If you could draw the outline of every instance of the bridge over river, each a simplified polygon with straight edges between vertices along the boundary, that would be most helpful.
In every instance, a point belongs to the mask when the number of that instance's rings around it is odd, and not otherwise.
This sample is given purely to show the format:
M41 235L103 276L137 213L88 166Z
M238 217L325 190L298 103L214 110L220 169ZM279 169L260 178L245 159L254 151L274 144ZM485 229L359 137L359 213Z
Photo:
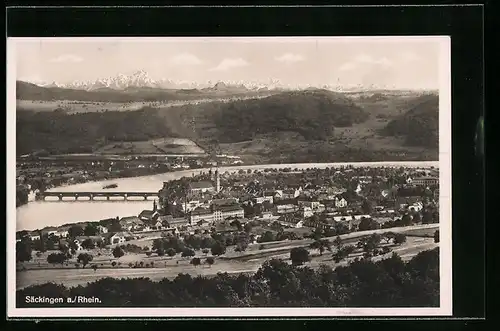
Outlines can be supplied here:
M111 197L122 197L126 200L131 197L143 197L145 201L150 197L158 197L158 192L60 192L52 191L50 192L45 192L37 194L37 200L46 200L47 197L58 197L59 201L63 201L63 198L67 197L71 197L77 200L82 197L86 197L93 201L96 197L103 197L107 199L105 200L110 200Z

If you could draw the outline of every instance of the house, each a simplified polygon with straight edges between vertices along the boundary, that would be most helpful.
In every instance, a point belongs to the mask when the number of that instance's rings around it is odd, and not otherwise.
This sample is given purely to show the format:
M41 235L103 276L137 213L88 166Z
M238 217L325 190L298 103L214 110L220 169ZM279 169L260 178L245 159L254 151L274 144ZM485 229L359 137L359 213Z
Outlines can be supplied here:
M180 232L177 227L172 227L174 228L167 228L163 230L162 235L163 237L164 233L166 236L176 236L180 234Z
M157 220L153 223L151 223L150 228L154 230L157 229L155 230L160 230L164 228L163 223L161 220Z
M214 215L214 221L221 221L230 218L243 218L244 216L244 211L243 209L240 205L236 204L232 204L234 205L218 206L212 206L212 208Z
M123 217L119 222L122 229L128 231L135 231L143 228L144 226L144 222L137 217L135 216L131 216L129 217ZM107 231L102 233L104 234L108 233Z
M139 220L141 220L143 222L147 222L156 221L158 218L159 217L159 213L155 210L143 210L139 215Z
M120 232L116 233L108 233L104 236L107 243L107 244L114 245L123 243L127 240L126 239L127 234Z
M214 186L212 182L206 181L201 181L199 182L194 182L190 183L189 188L190 195L191 194L195 195L193 194L205 193L209 192L213 193L216 191Z
M302 220L297 219L293 218L285 218L277 221L280 223L280 224L286 227L295 228L302 228L304 224L304 221Z
M182 204L182 205L184 212L189 212L203 205L204 203L198 200L191 200L189 201Z
M299 210L299 212L301 217L306 218L310 217L314 215L313 211L310 207L304 206Z
M395 208L399 210L408 208L413 205L417 203L421 203L422 198L419 196L409 196L407 197L398 197L395 202Z
M60 238L64 238L68 237L69 233L67 230L59 230L55 232L54 231L53 235L58 237Z
M212 222L211 222L207 220L203 219L201 220L200 220L196 222L196 226L200 227L201 228L207 228L211 226Z
M301 189L287 189L283 191L281 199L292 199L296 198L300 195L301 191Z
M276 190L274 194L274 199L284 199L284 195L283 190Z
M214 215L213 213L210 209L206 208L202 208L200 207L190 212L189 216L189 220L190 224L196 224L198 221L205 220L209 222L213 222L214 220Z
M100 234L104 234L108 232L108 228L101 225L98 225L97 228L98 233Z
M336 208L343 208L347 207L348 204L346 199L343 197L339 195L337 196L336 196L334 200L334 204Z
M253 200L254 203L257 204L261 204L265 202L266 201L273 205L274 201L274 195L261 195L263 196L255 197Z
M419 177L413 179L412 182L414 185L423 186L429 186L438 185L439 183L439 179L436 177Z
M314 209L318 209L320 205L319 201L313 201L308 199L306 200L300 200L299 198L298 203L298 205L301 206L308 207L314 210Z
M417 212L421 211L423 209L423 205L422 202L416 202L408 206L408 209Z
M37 232L31 232L29 235L29 236L32 241L39 240L41 239L39 238L41 238L39 233Z
M216 206L212 205L210 209L199 208L195 210L190 213L190 224L196 224L198 221L203 220L210 222L221 221L230 218L244 218L244 211L239 204L233 204L232 205Z
M261 219L271 219L273 217L273 213L271 212L262 212Z
M275 208L277 213L279 214L292 213L297 211L298 209L299 208L295 205L291 204L284 204L282 205L276 205Z

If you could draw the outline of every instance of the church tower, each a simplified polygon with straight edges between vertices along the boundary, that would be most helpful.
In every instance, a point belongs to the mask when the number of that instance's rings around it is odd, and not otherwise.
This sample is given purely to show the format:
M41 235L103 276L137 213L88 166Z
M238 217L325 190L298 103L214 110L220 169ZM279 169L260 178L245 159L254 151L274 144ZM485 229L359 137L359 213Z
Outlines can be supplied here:
M215 172L216 180L216 192L219 193L221 189L220 184L220 175L218 167L217 168Z
M157 210L156 198L153 202L153 212L156 212Z

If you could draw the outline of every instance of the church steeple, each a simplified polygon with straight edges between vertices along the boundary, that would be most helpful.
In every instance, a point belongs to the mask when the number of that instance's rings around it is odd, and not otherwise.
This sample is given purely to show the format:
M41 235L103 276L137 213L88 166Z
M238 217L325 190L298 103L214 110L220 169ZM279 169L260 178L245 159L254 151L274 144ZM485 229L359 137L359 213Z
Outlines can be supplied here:
M219 165L217 165L217 169L215 171L215 188L217 193L221 192L220 191L220 178L219 169Z
M153 212L156 212L157 210L156 198L153 202Z

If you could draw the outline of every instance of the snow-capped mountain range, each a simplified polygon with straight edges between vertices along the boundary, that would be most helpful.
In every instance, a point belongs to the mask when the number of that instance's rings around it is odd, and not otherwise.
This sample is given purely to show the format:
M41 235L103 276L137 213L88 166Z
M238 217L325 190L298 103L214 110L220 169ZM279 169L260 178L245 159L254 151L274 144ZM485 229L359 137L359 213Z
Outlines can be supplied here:
M119 74L113 77L103 78L86 81L75 81L68 83L33 81L28 82L44 87L54 87L84 90L90 91L104 88L118 90L123 90L133 88L150 88L173 89L211 89L220 90L224 89L253 90L275 90L319 88L334 90L340 90L337 86L324 85L322 86L313 86L309 84L297 85L293 86L281 83L278 79L269 79L266 81L253 82L243 81L211 81L201 82L175 81L168 79L153 79L145 70L141 70L128 74Z

